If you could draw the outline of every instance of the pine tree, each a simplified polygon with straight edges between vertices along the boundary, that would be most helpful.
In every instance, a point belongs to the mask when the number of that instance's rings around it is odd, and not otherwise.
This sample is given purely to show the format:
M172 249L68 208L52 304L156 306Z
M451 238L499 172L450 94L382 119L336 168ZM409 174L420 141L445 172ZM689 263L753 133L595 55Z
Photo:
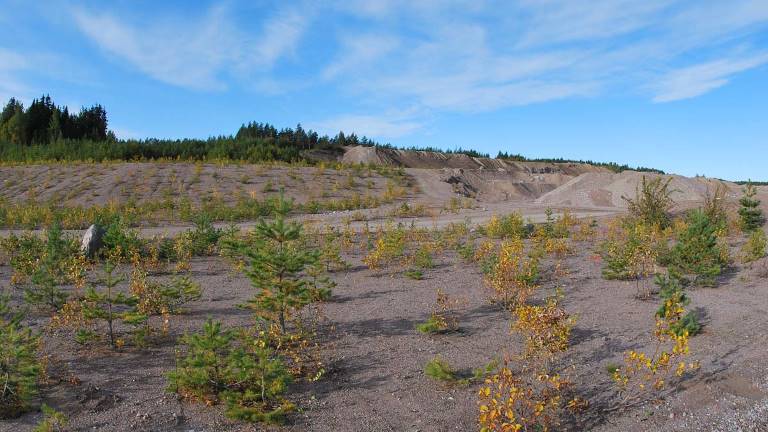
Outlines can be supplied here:
M227 416L250 421L280 422L285 413L291 410L292 405L281 398L291 378L283 363L267 345L264 341L254 338L247 333L236 333L231 330L223 329L220 322L209 320L205 324L201 333L185 335L182 341L187 348L186 355L178 359L176 369L168 374L169 390L189 399L202 401L210 405L222 402L227 403Z
M107 325L107 336L113 349L119 348L122 344L121 340L116 339L114 325L117 320L133 326L140 325L146 321L147 316L137 311L138 298L120 292L114 293L116 286L125 279L121 276L114 276L115 267L113 263L107 262L104 269L105 275L101 282L104 286L104 291L98 291L92 286L87 289L82 302L82 309L84 317L88 320L103 320Z
M249 303L259 316L270 321L277 320L283 333L286 331L286 320L291 312L297 310L313 301L311 282L302 275L305 269L319 260L319 253L302 246L302 225L295 222L286 222L285 218L292 205L281 196L276 207L276 218L269 222L262 220L256 227L253 242L239 246L247 259L249 267L246 272L253 285L259 291Z
M32 401L37 394L37 380L40 370L40 365L36 356L38 336L32 333L31 329L22 325L20 315L11 313L7 297L0 297L0 379L3 383L0 393L0 418L12 418L30 409Z
M657 275L655 279L655 284L660 287L659 295L662 300L662 304L657 311L657 317L666 317L669 307L677 307L689 305L690 300L684 292L683 285L679 276L672 272L667 275ZM673 325L670 330L680 337L686 330L691 337L697 334L701 331L701 326L696 315L693 311L690 311Z
M701 209L697 209L688 214L688 228L680 236L671 253L672 260L670 268L682 274L695 274L699 283L707 285L712 284L715 276L721 274L723 268L727 263L720 250L716 233L718 227L711 221Z
M24 292L26 301L31 304L47 306L54 311L58 310L66 301L68 294L59 287L66 279L64 264L69 250L66 239L64 239L61 227L58 222L54 222L52 226L47 230L45 250L31 277L31 285L25 288Z
M760 206L761 201L756 198L757 189L750 181L743 190L743 195L740 201L741 207L738 212L740 216L742 229L746 232L750 232L760 228L765 224L765 218L759 206Z

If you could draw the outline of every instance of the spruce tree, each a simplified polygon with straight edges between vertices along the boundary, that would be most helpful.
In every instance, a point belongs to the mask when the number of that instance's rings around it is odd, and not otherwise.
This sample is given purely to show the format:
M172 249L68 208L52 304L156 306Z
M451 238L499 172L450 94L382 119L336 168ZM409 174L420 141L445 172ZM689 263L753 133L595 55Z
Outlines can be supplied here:
M750 232L760 228L765 224L765 218L759 206L760 206L761 201L756 198L757 189L750 181L743 190L743 195L740 200L741 207L738 212L740 216L742 229L746 232Z

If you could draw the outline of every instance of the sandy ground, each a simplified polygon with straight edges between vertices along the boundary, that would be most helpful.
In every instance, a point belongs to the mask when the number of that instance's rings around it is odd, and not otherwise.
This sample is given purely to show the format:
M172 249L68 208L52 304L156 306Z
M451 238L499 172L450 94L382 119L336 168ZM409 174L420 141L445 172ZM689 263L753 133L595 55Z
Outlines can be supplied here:
M373 272L362 265L359 252L346 257L352 268L332 275L338 286L324 309L327 318L323 333L328 374L316 384L295 384L288 393L299 409L283 427L267 428L282 431L476 431L476 386L449 387L433 382L421 372L425 363L437 354L465 372L505 353L519 352L521 341L510 335L508 314L489 304L479 269L450 253L437 258L437 267L425 272L425 280L415 281L402 276L402 269ZM657 301L636 300L634 284L602 280L593 244L579 242L564 263L571 273L559 282L565 290L565 308L578 318L567 363L578 392L589 399L592 407L580 418L566 418L561 431L768 431L768 257L749 266L736 265L722 276L718 287L691 290L692 305L703 316L704 332L691 340L692 357L701 361L701 370L658 400L623 410L605 412L615 404L616 393L605 366L620 362L624 350L649 348ZM249 281L218 258L193 259L191 276L204 287L203 298L189 306L189 313L172 320L170 336L147 349L130 348L117 353L102 349L82 349L63 331L47 336L46 345L55 355L51 363L52 382L44 387L41 400L69 415L72 431L251 431L265 428L226 420L219 409L183 402L165 391L165 374L174 367L175 339L186 331L198 330L208 316L234 326L250 325L250 315L236 306L253 296ZM387 179L376 174L355 180L356 188L336 187L347 181L348 172L327 170L319 177L315 168L204 165L198 176L194 164L120 164L81 168L70 166L0 167L0 195L8 200L59 199L70 205L93 205L113 199L155 200L168 195L198 197L219 193L226 200L250 190L260 195L267 181L285 185L290 196L303 201L330 189L332 197L384 189ZM576 216L601 220L625 210L599 191L614 188L615 182L594 181L560 173L542 179L541 185L511 186L497 179L500 186L487 188L494 194L480 195L473 208L453 213L442 211L446 202L457 195L440 170L406 169L414 185L402 202L359 212L369 220L350 223L359 232L367 222L372 229L387 222L390 210L404 202L425 204L433 215L393 221L436 229L453 222L484 223L492 215L518 211L533 222L544 221L547 206L558 212L569 207ZM413 327L427 318L438 287L464 301L460 310L461 332L433 337L421 335ZM557 175L562 183L548 193L567 201L519 199L503 193L524 187L541 195ZM309 224L342 226L355 212L295 216ZM29 431L41 414L30 413L18 419L0 422L0 431ZM170 222L158 227L140 227L141 236L172 235L189 228L188 224ZM11 268L0 265L0 288L10 287ZM49 322L45 315L31 314L25 319L40 328ZM551 293L555 283L547 276L545 272L542 293ZM634 192L626 173L618 184ZM762 188L763 207L768 210L768 188ZM473 182L497 176L498 172L489 176L477 174ZM254 221L239 224L249 230Z
M344 198L356 194L378 196L385 190L388 179L375 171L365 169L355 172L347 168L339 170L329 168L272 166L268 165L240 164L221 165L208 163L204 164L154 162L150 163L125 163L38 165L0 167L0 198L13 202L22 202L30 200L68 206L82 206L103 205L111 201L122 203L130 201L140 203L185 198L195 203L208 199L220 199L226 203L233 203L239 196L263 199L284 188L286 196L302 203L313 199L324 200Z
M425 363L438 354L462 372L477 367L506 352L519 352L522 342L509 334L509 314L487 303L487 292L478 269L450 253L438 258L434 269L425 271L425 280L409 280L398 270L372 271L361 265L361 254L346 256L352 268L332 275L338 285L331 300L324 307L327 375L318 383L294 385L288 394L300 409L282 428L268 428L284 431L418 431L475 430L477 385L450 388L432 381L421 372ZM577 254L564 260L570 274L557 282L565 288L565 308L578 317L566 363L574 367L570 373L578 392L589 399L592 407L577 419L568 417L560 430L635 431L768 431L768 322L765 318L768 307L768 257L748 268L737 266L722 277L718 287L691 290L692 307L699 311L705 324L704 333L692 339L691 350L702 366L700 371L669 392L660 401L613 412L602 411L615 405L616 396L606 365L620 362L625 349L649 349L657 301L636 300L634 284L603 280L590 243L576 243ZM148 350L130 348L117 353L99 349L82 350L64 331L48 337L46 344L55 355L51 371L54 382L43 389L43 401L65 412L72 418L68 430L262 431L261 427L226 420L219 409L179 401L165 391L164 374L174 367L174 336L199 328L208 316L234 326L250 324L250 314L236 306L253 294L248 280L217 258L200 258L193 261L191 276L205 288L203 298L190 306L188 314L173 318L170 336ZM460 333L428 337L417 332L413 327L427 318L438 287L464 302L459 309ZM0 423L1 431L26 431L40 416L32 412L19 419ZM542 293L552 292L551 261L545 266ZM0 266L0 285L7 285L11 270ZM46 324L46 317L33 315L26 318L37 326Z

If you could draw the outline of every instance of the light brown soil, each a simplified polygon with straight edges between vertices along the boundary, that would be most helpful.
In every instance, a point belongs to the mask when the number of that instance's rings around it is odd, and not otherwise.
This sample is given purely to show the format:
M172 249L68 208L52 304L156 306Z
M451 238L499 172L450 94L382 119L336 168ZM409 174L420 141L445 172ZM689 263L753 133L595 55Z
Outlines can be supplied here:
M388 179L375 171L364 169L358 172L348 169L319 169L315 167L291 167L247 164L229 165L154 162L150 163L125 163L38 165L0 167L0 198L13 202L35 201L40 202L53 202L58 205L75 206L103 205L111 201L122 203L129 201L140 203L185 198L194 203L207 199L220 199L225 203L232 203L239 197L253 197L262 199L284 188L286 196L302 203L312 200L326 200L348 198L355 194L380 196L385 189Z
M438 258L434 269L425 271L425 280L415 281L403 276L400 268L374 272L361 265L361 254L348 255L351 270L332 274L338 285L331 300L324 307L327 375L317 383L292 385L289 394L301 411L291 415L286 426L267 429L329 431L475 430L477 383L466 387L441 385L423 375L423 365L437 354L464 373L505 353L520 352L521 341L509 333L509 313L487 303L487 292L477 266L464 263L451 253ZM556 283L565 289L565 308L578 318L565 364L574 366L569 373L579 393L590 400L591 408L578 418L566 418L561 430L760 431L768 427L768 352L768 321L764 318L768 305L768 258L749 267L737 266L722 277L718 287L691 290L692 305L703 316L704 332L691 340L692 357L701 361L701 370L664 394L664 399L617 411L603 411L615 407L617 396L605 366L621 362L622 353L629 349L649 350L657 301L638 301L633 283L603 280L590 243L576 244L577 254L564 260L570 274L557 282L550 277L553 262L545 264L542 293L551 293ZM173 318L169 336L147 349L128 348L121 352L80 348L66 331L57 331L46 338L46 351L54 353L50 369L53 382L43 388L42 400L70 416L69 431L116 430L238 431L258 430L262 427L227 420L218 408L180 401L166 392L164 374L174 367L174 339L186 331L198 329L208 316L232 326L250 325L250 314L236 306L249 298L253 292L247 279L217 258L200 258L193 261L191 276L204 287L203 299L192 304L187 314ZM427 318L438 287L464 302L459 309L461 332L431 337L420 334L413 327ZM41 415L33 413L0 424L0 431L29 430ZM47 324L45 315L31 314L26 319L38 327ZM11 270L0 265L0 281L6 286Z
M236 306L253 296L249 280L218 258L194 258L190 276L204 287L203 298L189 306L189 313L172 319L170 335L147 349L128 348L117 353L104 349L82 349L65 330L46 335L46 351L54 354L50 363L51 383L44 386L41 400L70 416L69 431L240 431L263 430L294 431L476 431L476 385L449 388L424 376L423 365L437 354L464 373L506 353L520 352L522 342L509 332L509 314L489 304L479 269L450 253L436 259L436 268L425 271L424 281L407 279L400 268L374 272L362 265L359 251L347 256L352 269L331 275L338 285L324 309L327 319L322 330L328 374L316 384L293 384L288 394L301 411L291 415L284 427L266 427L227 420L219 408L179 401L166 391L164 374L173 369L176 339L185 332L199 329L208 316L234 327L251 324L251 315ZM748 266L736 264L720 278L718 287L691 289L691 306L703 316L704 332L691 340L692 357L702 362L700 371L664 393L662 399L614 411L617 396L606 366L619 363L626 349L649 350L657 301L636 300L634 283L602 280L594 243L576 243L576 254L564 260L570 275L557 281L550 278L553 262L546 263L541 294L553 292L556 283L565 289L565 308L578 318L566 362L577 391L591 402L588 411L577 418L566 417L560 431L768 431L768 257ZM106 165L0 168L1 192L6 199L66 199L68 190L83 189L70 203L87 205L117 199L149 200L163 197L163 189L174 185L170 175L175 174L190 197L218 191L231 198L236 190L260 189L270 178L276 186L285 181L288 194L302 200L346 180L346 173L327 170L323 182L311 182L316 168L266 168L258 175L250 165L220 167L206 164L196 183L193 164L120 164ZM491 214L518 211L536 223L544 220L544 207L573 207L577 216L602 219L619 211L616 194L634 192L629 173L584 186L592 173L555 189L538 202L513 195L496 201L498 191L513 191L518 187L499 181L499 185L479 194L474 208L455 213L439 212L445 202L456 195L452 185L441 180L443 172L410 167L407 171L417 188L407 199L410 203L425 203L435 211L433 216L395 220L429 228L469 219L473 223L485 222ZM431 337L420 334L413 327L428 317L438 287L465 301L460 309L461 332ZM341 226L353 212L296 216L307 223ZM29 431L41 416L31 412L18 419L0 422L0 431ZM142 235L175 234L188 226L176 223L141 230ZM388 209L395 205L363 211L372 227L385 223ZM39 329L49 323L46 314L30 313L24 319ZM11 268L0 264L0 287L10 287ZM387 179L372 175L375 190L383 188ZM469 173L481 187L486 171ZM762 188L763 208L768 209L768 188ZM352 225L359 231L366 222L360 220ZM732 243L734 254L742 241ZM19 291L10 290L18 303ZM342 187L339 196L350 192Z

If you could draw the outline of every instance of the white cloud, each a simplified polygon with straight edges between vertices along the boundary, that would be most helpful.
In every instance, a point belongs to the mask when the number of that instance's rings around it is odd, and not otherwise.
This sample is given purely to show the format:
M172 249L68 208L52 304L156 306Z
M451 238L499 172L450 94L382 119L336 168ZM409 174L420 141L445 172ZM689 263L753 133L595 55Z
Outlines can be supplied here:
M75 21L80 30L103 50L129 63L153 78L171 84L189 88L210 90L221 89L226 86L223 75L237 71L244 74L267 70L284 55L289 54L298 43L305 25L305 20L295 12L284 11L269 19L260 38L254 39L237 28L227 9L223 7L214 7L197 22L157 19L140 24L130 24L110 13L96 12L80 9L74 12Z
M24 84L18 74L29 68L30 64L25 57L15 52L0 47L0 104L7 102L11 97L24 98L29 91L28 87Z
M368 69L374 65L383 57L394 50L399 45L399 41L397 37L386 35L364 34L342 39L342 45L337 59L325 67L322 73L323 78L327 79L331 79L341 74L357 70Z
M307 18L296 11L293 10L289 11L284 11L269 21L265 27L261 39L257 42L255 51L256 53L255 61L260 64L270 66L281 57L287 54L292 53L298 44L307 24Z
M696 97L727 84L732 75L765 64L768 60L768 54L763 54L743 59L728 59L718 60L670 71L662 78L656 87L656 94L653 99L654 102L668 102Z
M313 129L325 134L334 135L340 131L347 133L353 133L370 137L385 138L395 138L410 134L422 127L422 123L409 119L409 116L400 114L397 115L389 114L379 116L369 115L344 115L308 124L309 128Z
M524 14L529 15L528 27L518 43L522 46L529 46L556 43L569 43L587 40L603 39L633 32L653 24L657 13L675 2L675 0L593 0L589 2L583 2L564 0L526 0L522 2Z

